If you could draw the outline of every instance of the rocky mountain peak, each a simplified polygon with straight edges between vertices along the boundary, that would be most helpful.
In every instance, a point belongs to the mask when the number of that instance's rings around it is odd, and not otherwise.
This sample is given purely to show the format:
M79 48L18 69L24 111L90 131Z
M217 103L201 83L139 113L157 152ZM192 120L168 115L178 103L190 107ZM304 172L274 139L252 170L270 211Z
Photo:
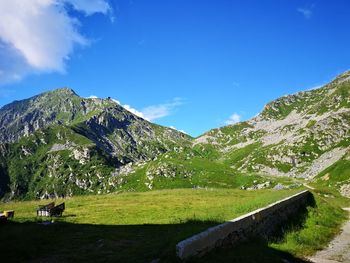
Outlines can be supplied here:
M28 99L11 103L0 109L0 182L0 197L5 193L10 193L11 197L15 197L29 195L33 197L42 197L52 196L77 194L88 191L107 192L118 188L124 183L123 178L118 177L121 171L129 171L132 164L151 160L163 153L183 145L189 144L191 137L172 129L153 124L131 113L110 98L103 99L85 98L79 97L71 88L62 88L43 93Z
M26 136L34 132L39 129L45 128L53 124L62 124L69 125L76 122L80 122L89 118L103 111L108 107L118 107L110 100L97 100L85 99L78 96L73 89L65 87L49 91L43 93L25 100L16 101L4 106L0 110L0 142L13 142L24 136ZM122 110L119 106L119 110L122 111Z
M71 88L67 87L61 87L63 88L59 88L43 93L44 94L57 94L69 96L78 96L76 92Z

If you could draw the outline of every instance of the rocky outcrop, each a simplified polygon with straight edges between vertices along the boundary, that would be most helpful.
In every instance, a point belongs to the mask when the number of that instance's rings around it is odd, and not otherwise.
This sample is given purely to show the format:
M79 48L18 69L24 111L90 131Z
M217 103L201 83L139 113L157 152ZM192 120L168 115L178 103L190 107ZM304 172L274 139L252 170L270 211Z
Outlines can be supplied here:
M350 184L343 184L340 188L340 193L344 196L350 198Z

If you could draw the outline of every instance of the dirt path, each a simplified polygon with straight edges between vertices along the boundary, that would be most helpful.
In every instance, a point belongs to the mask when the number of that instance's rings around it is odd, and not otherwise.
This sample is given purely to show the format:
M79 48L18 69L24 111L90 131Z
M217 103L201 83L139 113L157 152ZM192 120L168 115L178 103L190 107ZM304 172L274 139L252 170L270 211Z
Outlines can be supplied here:
M326 248L316 253L313 257L309 258L312 262L319 263L332 263L343 262L350 263L350 218L342 228L341 233L333 240L331 242ZM350 208L345 208L343 209L350 212Z

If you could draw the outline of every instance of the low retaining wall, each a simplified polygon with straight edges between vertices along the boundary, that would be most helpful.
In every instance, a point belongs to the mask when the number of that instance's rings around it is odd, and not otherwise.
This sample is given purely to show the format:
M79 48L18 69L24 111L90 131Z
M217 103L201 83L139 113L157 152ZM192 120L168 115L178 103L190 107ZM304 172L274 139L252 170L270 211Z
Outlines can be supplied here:
M213 249L217 247L222 247L231 246L256 236L267 237L276 231L283 223L287 221L289 217L297 212L302 208L305 208L312 194L307 190L299 193L244 215L219 225L210 228L205 231L200 233L180 242L176 246L176 251L177 257L183 260L196 256L201 256Z

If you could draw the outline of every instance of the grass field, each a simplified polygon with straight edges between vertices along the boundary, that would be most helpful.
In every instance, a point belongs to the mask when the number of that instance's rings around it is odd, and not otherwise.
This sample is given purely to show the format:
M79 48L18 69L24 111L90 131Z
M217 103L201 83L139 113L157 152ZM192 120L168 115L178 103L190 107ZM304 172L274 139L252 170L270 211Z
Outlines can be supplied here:
M15 209L15 217L13 221L0 226L1 258L7 258L6 262L37 261L50 262L81 261L94 262L98 261L127 262L150 262L155 259L161 259L161 262L176 262L175 255L175 247L176 243L211 226L256 209L300 191L300 189L273 191L275 190L246 191L231 189L180 189L133 193L127 193L93 196L81 196L55 202L66 201L66 210L62 218L57 218L53 224L45 225L40 222L44 219L35 217L36 207L48 201L36 201L14 202L0 205L0 210Z
M309 207L308 217L301 228L295 231L295 229L290 229L284 237L283 242L275 243L271 244L271 247L287 252L300 257L307 255L312 255L317 250L321 249L338 233L339 229L338 227L347 219L347 214L334 202L333 198L325 198L323 194L317 194L315 191L314 195L316 200L316 207Z

